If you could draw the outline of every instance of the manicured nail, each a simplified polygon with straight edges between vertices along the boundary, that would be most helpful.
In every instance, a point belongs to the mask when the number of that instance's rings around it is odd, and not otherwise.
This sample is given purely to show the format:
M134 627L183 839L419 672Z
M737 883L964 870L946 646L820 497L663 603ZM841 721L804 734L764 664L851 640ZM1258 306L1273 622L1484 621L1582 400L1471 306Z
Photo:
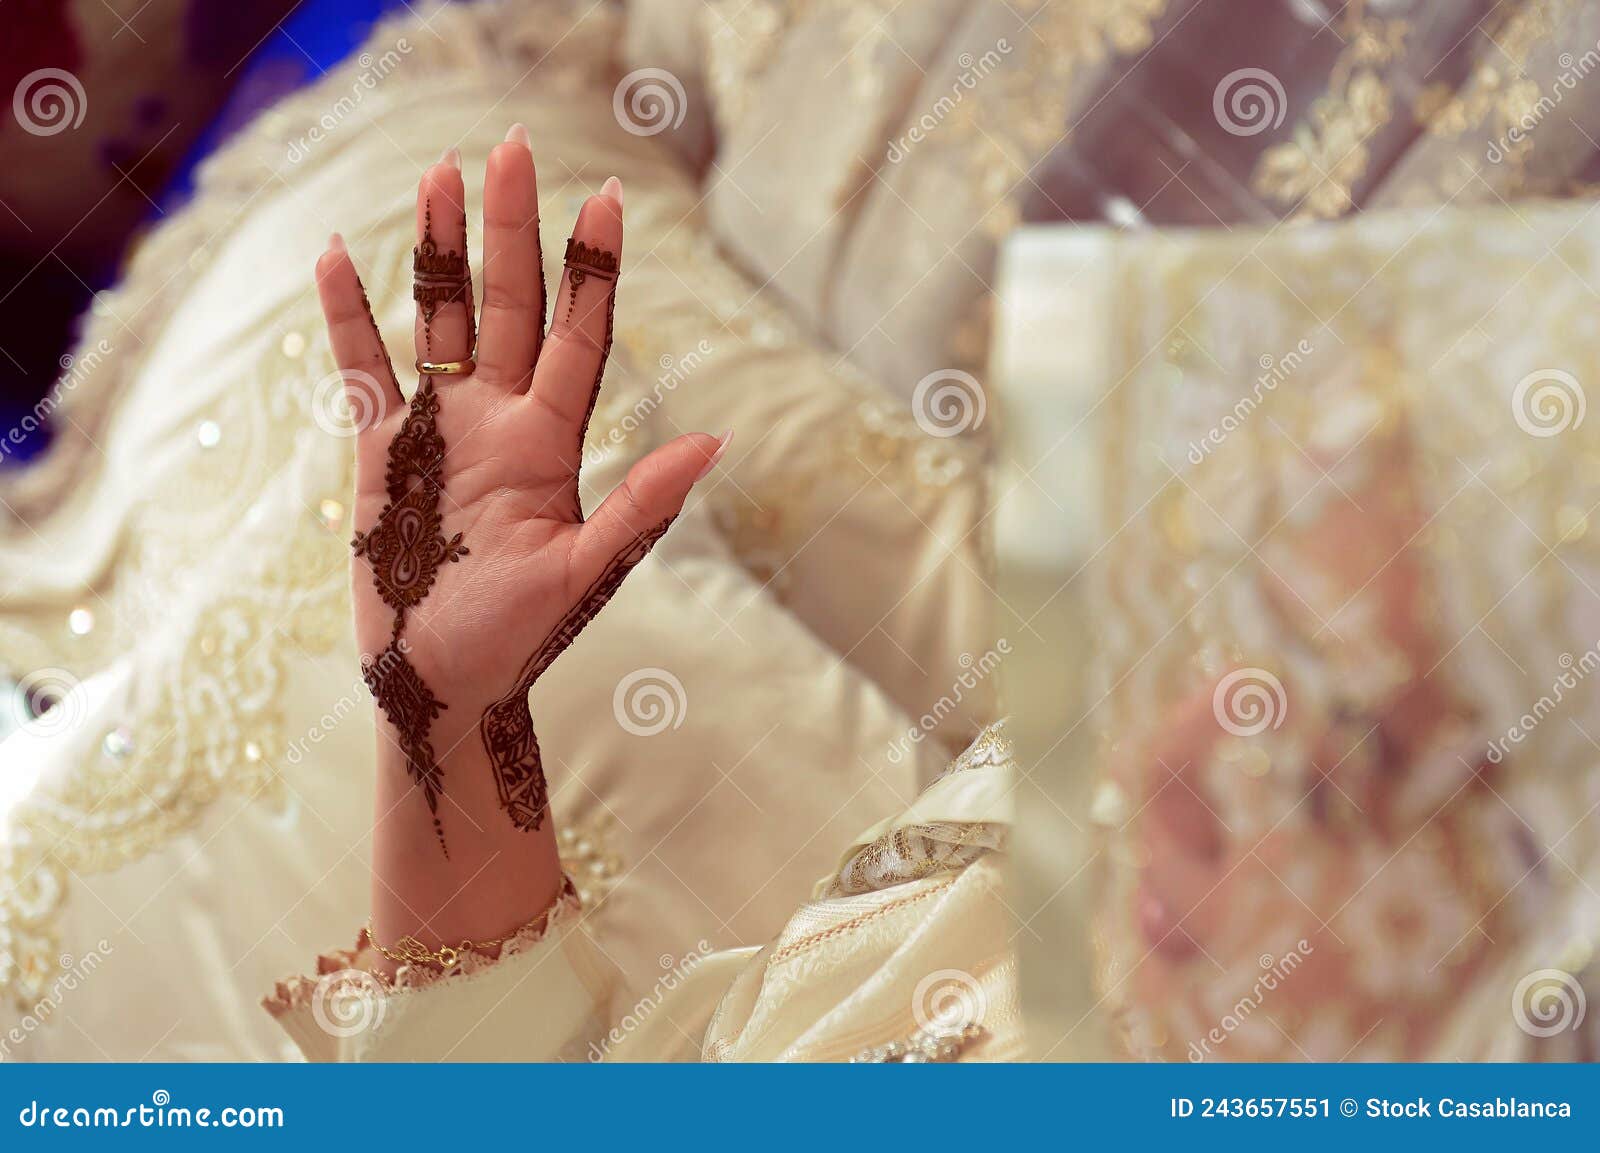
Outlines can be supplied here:
M531 140L527 129L523 123L519 122L512 125L504 138L508 142L519 144L531 151Z
M328 244L331 251L343 253L347 251L347 247L342 235L338 232L333 232L330 236Z
M623 203L623 191L621 181L613 176L608 178L602 187L601 194L614 199L620 209Z
M735 433L730 428L720 439L718 446L695 479L696 484L710 473L723 457Z
M452 147L445 150L441 155L440 162L458 170L461 168L461 156L459 148Z

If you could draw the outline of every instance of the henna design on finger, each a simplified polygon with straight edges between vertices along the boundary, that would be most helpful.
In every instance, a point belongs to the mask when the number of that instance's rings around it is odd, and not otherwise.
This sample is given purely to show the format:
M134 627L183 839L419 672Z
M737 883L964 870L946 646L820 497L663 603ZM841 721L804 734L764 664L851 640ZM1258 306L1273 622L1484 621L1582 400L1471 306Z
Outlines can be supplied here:
M515 827L528 831L539 830L548 810L548 792L527 696L536 680L574 640L611 598L629 573L664 535L675 518L670 517L652 529L632 539L610 562L525 664L514 687L485 710L480 721L480 731L494 774L499 800Z
M424 206L424 224L423 237L413 251L413 296L423 314L425 348L431 352L432 323L439 306L452 303L463 303L467 312L469 332L468 349L475 347L474 317L471 302L471 279L468 267L464 229L461 250L441 251L432 234L431 203Z
M377 323L364 285L358 275L357 284L360 290L363 307L377 345L382 351L390 385L394 388L396 395L400 392L397 376L394 371L392 360Z
M537 213L533 227L535 235L535 270L538 287L538 320L534 336L534 359L536 363L541 351L548 321L548 305L540 222Z
M577 293L590 275L611 282L616 281L619 270L619 259L615 254L599 247L569 237L566 244L564 263L568 271L569 292L564 319L570 323Z
M579 425L576 446L577 457L581 462L588 427L597 404L598 396L613 340L616 281L620 273L620 263L616 254L569 237L567 242L565 264L569 271L568 297L565 316L569 324L578 291L590 275L608 282L605 325L596 372L590 387L586 411ZM575 523L581 523L584 519L575 475L572 488L572 508L568 518Z
M363 661L363 679L399 737L412 781L423 789L442 852L449 854L438 812L443 777L428 737L432 723L446 706L432 692L406 657L401 639L408 610L420 603L430 590L443 564L456 562L469 553L460 532L449 538L444 535L440 510L444 441L435 424L440 405L431 377L423 377L404 421L389 446L385 480L388 499L373 526L352 539L353 554L368 561L378 595L395 612L390 643L378 658Z

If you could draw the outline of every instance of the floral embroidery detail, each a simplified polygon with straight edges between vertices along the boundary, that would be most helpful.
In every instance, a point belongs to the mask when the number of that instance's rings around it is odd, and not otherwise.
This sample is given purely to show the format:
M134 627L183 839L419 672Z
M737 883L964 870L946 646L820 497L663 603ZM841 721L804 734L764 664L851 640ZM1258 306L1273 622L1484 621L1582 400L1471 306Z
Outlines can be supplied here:
M1401 21L1359 20L1331 70L1327 92L1313 103L1308 123L1299 124L1291 141L1265 149L1257 163L1252 183L1256 191L1311 218L1333 218L1353 208L1353 188L1366 174L1370 163L1369 139L1393 118L1393 100L1389 84L1379 69L1402 57L1409 25Z

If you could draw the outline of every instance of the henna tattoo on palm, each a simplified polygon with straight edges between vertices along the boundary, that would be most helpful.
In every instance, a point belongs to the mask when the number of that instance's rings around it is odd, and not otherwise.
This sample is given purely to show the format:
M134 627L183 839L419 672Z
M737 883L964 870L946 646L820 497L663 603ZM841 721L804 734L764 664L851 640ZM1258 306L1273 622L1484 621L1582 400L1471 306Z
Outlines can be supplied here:
M422 377L406 417L388 448L385 481L387 501L373 526L352 539L353 554L367 559L379 597L394 613L390 642L380 654L363 658L363 679L398 736L411 778L423 791L441 849L449 857L439 812L443 775L428 737L433 722L447 706L437 698L408 659L402 636L408 610L419 604L435 583L441 567L469 554L461 533L445 537L440 509L445 442L436 425L440 402L431 376ZM464 256L456 251L440 254L431 234L431 211L426 210L424 238L414 251L414 296L423 311L430 346L432 319L440 303L469 301L470 281ZM368 317L377 331L368 305Z
M526 663L514 687L483 713L479 729L494 772L499 800L515 826L528 832L540 829L548 809L548 791L527 697L534 683L600 611L628 575L669 528L674 518L669 518L635 539L615 555L571 610L558 623Z

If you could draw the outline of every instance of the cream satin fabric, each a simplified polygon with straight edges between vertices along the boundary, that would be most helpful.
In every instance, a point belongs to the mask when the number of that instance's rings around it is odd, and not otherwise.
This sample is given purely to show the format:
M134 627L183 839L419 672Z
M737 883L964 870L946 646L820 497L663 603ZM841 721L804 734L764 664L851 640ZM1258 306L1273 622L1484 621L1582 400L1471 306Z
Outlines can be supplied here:
M1017 1060L1025 1054L1002 851L986 851L953 868L886 873L873 889L847 895L831 894L832 880L818 883L819 898L801 905L767 946L664 957L655 985L630 998L610 976L608 931L580 917L576 901L558 905L547 932L516 942L508 957L468 963L461 972L419 980L402 970L394 988L361 972L372 958L362 951L322 956L315 973L281 983L265 1005L309 1060L403 1060L820 1061L874 1059L872 1049L893 1044L915 1047L920 1032L954 1032L957 1021L977 1028L949 1054L964 1060ZM857 839L840 871L864 848L887 852L897 837L917 836L929 826L990 830L1001 844L1008 824L1000 812L1014 785L1010 745L997 727L985 732L911 807Z
M608 174L627 184L629 232L610 370L592 421L584 499L590 508L648 448L688 428L739 429L726 480L701 496L534 698L567 865L592 910L619 981L649 989L661 955L770 937L852 832L895 811L994 715L993 682L977 684L911 744L905 739L987 646L978 451L926 436L901 404L819 342L722 258L705 228L695 176L666 142L626 130L612 112L622 25L605 7L531 2L452 6L382 26L361 56L265 115L205 166L195 201L153 232L90 318L47 460L5 483L0 656L14 677L43 671L64 702L7 743L0 859L0 1029L26 1027L10 1059L273 1058L287 1049L252 1003L261 989L316 946L344 937L366 907L372 728L348 620L350 444L330 418L336 387L310 277L331 228L347 237L397 362L411 341L410 265L415 177L448 144L463 148L469 200L479 204L483 158L513 120L528 124L539 161L547 279L558 274L562 229ZM664 685L671 718L655 735L624 687ZM105 952L91 979L60 985L88 954Z

